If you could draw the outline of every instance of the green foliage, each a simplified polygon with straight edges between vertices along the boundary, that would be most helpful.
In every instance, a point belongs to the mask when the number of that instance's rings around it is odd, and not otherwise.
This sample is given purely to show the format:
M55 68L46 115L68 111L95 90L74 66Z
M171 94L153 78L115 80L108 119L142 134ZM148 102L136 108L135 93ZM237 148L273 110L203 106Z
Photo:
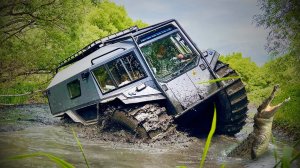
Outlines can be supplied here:
M24 1L24 3L18 3L18 1L12 1L11 7L1 8L1 12L6 13L6 15L1 17L1 36L5 36L0 46L1 60L4 66L1 72L11 72L8 76L16 76L21 72L27 72L36 69L46 69L50 70L59 59L64 57L65 54L70 54L76 50L67 50L76 46L76 40L73 38L77 27L79 26L82 19L78 16L81 14L83 4L80 0L76 1L66 0L68 1L51 1L47 2L41 1ZM14 31L10 32L9 30L18 30L19 26L29 21L27 20L32 20L35 22L21 30L23 31ZM8 24L14 20L15 24ZM8 37L4 35L9 34Z
M88 0L77 0L75 1L56 1L44 7L43 1L26 1L26 5L15 4L12 10L19 13L27 13L27 19L32 19L30 15L35 15L36 19L34 26L28 26L22 31L15 34L1 43L0 47L0 52L1 56L0 61L3 64L0 75L0 79L6 76L17 76L21 72L26 72L37 69L43 69L52 70L58 62L69 56L86 45L95 40L137 24L142 27L145 26L141 21L133 22L128 16L124 8L116 5L109 1L101 1L94 3ZM6 12L7 16L1 18L1 35L5 35L8 30L18 28L19 24L23 23L24 19L18 22L18 24L9 25L10 21L17 21L24 15L18 16L10 13L10 8L3 8L1 12Z
M273 150L273 154L275 161L276 164L278 161L278 152L277 152L275 141L276 143L275 138L272 133L271 138L272 144L274 144L275 146Z
M113 33L115 33L122 30L134 25L136 25L140 27L144 27L147 25L143 23L143 22L139 20L135 22L133 22L131 18L129 18L126 11L124 7L118 6L114 3L107 0L89 6L88 11L90 11L85 14L83 21L84 19L83 25L79 28L80 38L80 44L86 45L91 42L101 37L107 36Z
M300 122L300 111L299 107L300 97L300 70L299 72L300 67L299 60L293 55L289 54L268 62L263 68L263 72L264 70L266 76L268 75L271 80L272 80L272 84L278 83L281 87L281 89L274 101L274 104L278 103L282 101L287 97L291 97L291 101L281 108L277 113L275 117L275 123L281 126L290 130L299 130L300 126L298 125Z
M212 123L210 131L207 138L203 152L202 157L200 164L200 168L202 168L204 165L205 160L207 155L207 151L208 152L212 137L216 129L217 117L216 109L216 105L214 103L214 111Z
M292 158L292 156L293 148L291 147L284 147L283 150L283 155L281 159L281 163L283 168L287 168L290 167L290 158Z
M221 168L225 168L225 163L220 166Z
M87 168L89 168L90 167L85 155L84 150L83 152L83 148L78 138L76 133L72 127L73 136L77 143L77 147L78 146L83 157L85 161Z
M220 78L216 79L202 82L197 82L197 84L209 84L218 82L223 81L234 79L238 79L242 77L239 76L232 76L228 77Z
M300 116L299 112L300 98L300 61L299 53L300 51L300 36L299 32L300 28L300 1L296 0L289 0L285 1L277 0L259 0L259 4L262 14L256 15L255 19L259 26L263 26L269 29L270 31L268 38L268 46L269 51L276 55L284 52L289 54L285 55L269 62L262 68L263 74L270 78L272 84L277 83L281 84L281 91L275 100L275 104L287 97L291 96L291 101L279 111L275 117L275 122L283 127L289 127L294 130L299 130Z
M8 160L17 160L29 158L41 157L45 157L49 159L55 163L59 166L63 168L74 168L74 166L70 163L69 163L62 159L51 154L42 152L37 152L35 153L19 155L12 157L8 158Z
M20 77L19 77L12 81L3 83L0 83L0 104L18 104L39 103L46 103L47 99L45 97L42 93L43 92L38 92L31 94L34 91L43 90L47 87L47 83L44 82L47 81L52 77L48 75L30 75L32 76ZM29 94L23 96L21 95L19 97L19 94L24 94L24 93L28 93ZM12 95L8 97L4 96L4 97L2 95Z
M129 18L124 8L119 6L107 0L93 2L90 0L65 0L25 1L21 3L16 0L12 1L6 1L0 4L0 34L1 38L0 49L0 85L0 94L16 94L30 91L46 87L48 81L48 77L59 62L95 40L135 25L145 28L146 24L139 20L135 22ZM30 97L28 96L24 98L18 97L11 97L3 101L2 97L0 103L4 103L8 104L15 103L26 103ZM27 25L29 19L34 22ZM32 77L30 76L38 74L38 76ZM45 98L42 102L46 102Z
M283 54L281 53L291 52L295 54L299 53L300 49L300 0L258 0L258 5L263 13L256 15L254 19L256 20L258 26L262 26L269 30L269 34L267 38L268 42L266 46L267 50L272 53L276 55ZM299 60L299 55L298 58Z
M237 71L238 74L242 77L242 81L246 84L246 88L248 92L251 92L255 90L264 88L268 86L270 82L263 74L263 73L257 65L253 62L252 62L250 58L243 58L241 53L234 53L229 55L220 57L220 60L229 64L233 69Z
M253 62L248 58L243 58L241 53L233 53L233 54L221 57L221 60L227 63L234 69L235 69L242 78L243 81L246 85L246 89L248 93L248 97L251 103L258 105L271 93L272 89L275 84L280 84L280 91L276 96L273 102L275 104L282 102L285 98L291 97L291 101L289 102L278 111L275 116L275 123L283 128L290 130L299 130L300 128L298 124L300 121L300 111L299 107L300 99L300 63L296 56L289 54L283 56L270 61L261 67L259 67Z
M278 160L278 163L276 159L276 163L274 167L275 168L279 166L279 165L283 168L290 168L295 160L299 159L300 157L300 152L296 150L297 145L299 144L300 140L299 140L292 146L294 147L284 146L283 151L283 153L279 161ZM277 153L276 148L274 150L275 153Z

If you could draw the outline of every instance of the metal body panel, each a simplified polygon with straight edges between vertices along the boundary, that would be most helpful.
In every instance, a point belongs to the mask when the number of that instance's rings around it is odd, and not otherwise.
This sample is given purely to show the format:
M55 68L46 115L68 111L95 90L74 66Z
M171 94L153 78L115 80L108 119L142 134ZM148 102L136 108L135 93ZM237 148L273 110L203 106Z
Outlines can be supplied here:
M134 48L134 45L129 41L125 41L117 43L116 43L99 49L79 61L78 61L57 73L49 85L47 89L48 89L60 83L65 81L65 80L74 76L85 70L90 68L92 65L91 61L95 58L108 52L116 49L117 48L124 48L127 50ZM103 56L96 60L99 64L99 62L108 61L114 56L117 54L121 54L121 53L125 52L121 50L116 50L116 51Z
M76 112L69 110L65 112L67 113L66 114L75 122L79 122L83 124L83 125L87 125L96 124L98 122L97 119L96 119L92 121L88 121L88 122L86 121L78 115L77 116Z
M173 90L167 89L165 92L166 96L172 105L173 105L174 109L176 112L172 112L176 114L183 112L182 111L184 110L183 107L178 99L172 91Z
M184 108L186 108L190 105L200 100L200 97L197 91L197 89L193 82L190 79L186 73L185 73L180 76L174 79L167 83L167 87L171 90L177 99Z
M127 86L123 89L119 89L106 95L106 94L101 96L100 104L101 103L106 103L114 100L117 99L121 100L124 104L128 104L135 103L150 101L166 99L166 97L155 87L153 87L153 82L152 82L148 80L152 78L147 78ZM145 87L145 88L138 92L136 88L144 83Z
M207 68L203 70L200 67L200 66L198 66L193 69L187 72L187 74L192 82L193 82L197 89L198 94L202 97L202 99L206 97L216 90L218 89L218 87L216 83L200 83L202 82L206 82L210 80L214 79L212 75L207 69ZM199 65L201 65L201 63L204 67L204 65L202 58L199 63Z
M214 68L219 58L220 54L216 51L211 49L207 49L207 50L203 52L203 54L208 63L210 64L211 68Z
M207 69L202 70L199 66L196 66L196 67L176 78L167 83L166 84L166 85L169 90L166 91L168 97L173 99L172 100L173 104L177 104L177 112L180 113L184 110L181 108L179 108L178 104L182 104L180 105L185 109L189 107L196 102L200 102L198 101L205 98L208 96L218 89L218 87L216 84L206 83L200 83L202 82L206 82L212 79L214 79L210 73ZM200 60L200 64L202 63Z
M49 89L48 90L48 98L52 114L54 114L54 115L67 110L76 108L76 107L85 105L89 103L100 99L99 95L96 91L97 89L93 79L91 75L86 79L82 80L81 73L79 74L74 76L64 81L59 84L54 86ZM80 82L81 94L80 96L73 99L70 98L67 87L67 84L72 81L78 79ZM88 71L83 71L86 72Z

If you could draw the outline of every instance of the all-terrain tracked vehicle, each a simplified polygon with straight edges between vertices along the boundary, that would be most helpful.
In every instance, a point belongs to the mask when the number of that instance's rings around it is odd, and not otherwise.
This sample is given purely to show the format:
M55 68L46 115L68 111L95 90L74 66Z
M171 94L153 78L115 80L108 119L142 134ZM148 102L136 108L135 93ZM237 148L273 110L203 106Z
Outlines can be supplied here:
M142 137L152 138L167 130L171 122L182 122L191 127L195 123L207 122L208 118L202 118L200 114L213 114L213 101L217 106L217 132L232 135L240 131L245 122L248 102L244 85L241 80L237 78L218 82L207 82L219 78L237 76L236 72L227 65L218 60L219 55L214 49L201 52L176 20L169 20L144 28L133 27L101 39L95 41L60 63L56 70L57 73L47 89L47 95L51 111L54 116L68 116L74 121L86 125L99 123L104 124L109 120L124 125Z

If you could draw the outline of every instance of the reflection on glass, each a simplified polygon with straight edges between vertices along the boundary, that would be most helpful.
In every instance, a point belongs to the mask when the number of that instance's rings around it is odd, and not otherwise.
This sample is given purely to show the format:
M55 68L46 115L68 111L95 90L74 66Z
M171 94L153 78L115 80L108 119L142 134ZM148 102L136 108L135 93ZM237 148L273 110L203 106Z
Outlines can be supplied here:
M129 54L114 60L106 64L99 67L93 71L96 78L100 86L101 91L104 92L104 93L117 88L131 83L144 77L145 77L145 74L140 64L136 58L133 53L129 53Z
M81 94L80 82L79 80L75 80L67 84L67 86L70 98L72 99L80 96Z
M110 76L106 70L107 69L103 66L100 66L100 67L93 71L96 78L99 84L102 91L105 92L112 90L116 88L116 86L113 81L113 80Z
M169 78L182 72L196 64L197 56L192 50L184 39L180 35L179 33L173 33L173 34L153 42L142 47L141 50L145 56L154 73L158 78L163 79Z

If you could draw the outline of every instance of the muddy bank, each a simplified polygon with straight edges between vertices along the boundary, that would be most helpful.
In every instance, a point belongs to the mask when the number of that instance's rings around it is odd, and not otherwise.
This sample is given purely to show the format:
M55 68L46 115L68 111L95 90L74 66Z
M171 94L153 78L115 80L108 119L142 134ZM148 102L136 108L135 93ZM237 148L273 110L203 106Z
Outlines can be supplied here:
M112 129L102 130L97 126L83 126L80 124L67 124L63 122L58 118L54 118L50 113L48 105L27 105L12 108L0 109L0 159L20 154L36 152L45 152L53 154L62 158L72 163L77 167L85 167L84 162L72 134L71 127L76 131L83 146L88 159L92 167L174 167L182 165L189 167L198 167L203 149L205 145L205 136L199 138L191 137L188 134L176 131L172 134L161 140L151 143L140 140L133 135L124 130L117 127ZM289 138L276 134L276 145L270 145L270 150L262 157L255 161L245 160L238 158L230 158L226 157L226 153L228 152L252 131L253 118L255 111L254 107L250 107L249 115L246 125L243 130L234 137L220 136L217 135L213 137L212 141L206 162L206 166L211 167L219 167L224 164L228 167L270 167L274 166L275 162L273 155L274 148L276 148L279 156L282 155L283 147L293 143ZM53 163L44 158L36 158L10 162L1 163L1 167L54 167Z

